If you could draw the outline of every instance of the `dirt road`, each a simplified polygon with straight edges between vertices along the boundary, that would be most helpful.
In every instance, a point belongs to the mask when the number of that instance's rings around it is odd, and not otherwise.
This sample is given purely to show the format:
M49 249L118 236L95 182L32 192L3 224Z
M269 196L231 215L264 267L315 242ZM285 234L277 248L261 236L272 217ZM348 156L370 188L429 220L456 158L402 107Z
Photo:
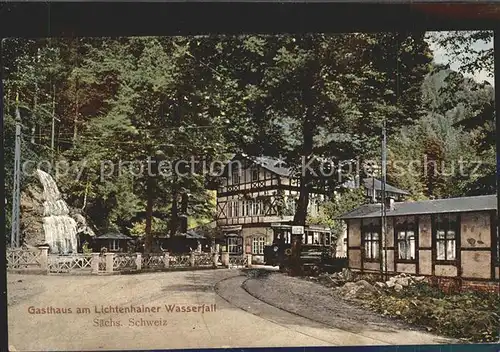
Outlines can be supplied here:
M188 271L130 275L100 276L45 276L8 274L8 304L9 344L17 351L135 349L288 346L369 345L383 345L397 343L443 343L441 339L420 332L404 330L400 327L375 331L369 326L355 330L340 328L293 314L267 304L251 295L241 286L244 282L246 289L252 282L238 270L227 270Z

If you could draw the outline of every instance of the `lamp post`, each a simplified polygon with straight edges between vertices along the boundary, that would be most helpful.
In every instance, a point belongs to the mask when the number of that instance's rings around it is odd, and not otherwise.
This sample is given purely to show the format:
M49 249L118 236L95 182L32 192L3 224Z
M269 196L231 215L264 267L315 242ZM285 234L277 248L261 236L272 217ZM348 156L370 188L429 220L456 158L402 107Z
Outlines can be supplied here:
M14 169L13 172L13 193L12 195L13 199L11 219L11 246L12 248L20 246L20 174L21 166L20 168L21 158L21 118L19 108L19 94L16 97L16 116L15 123L16 127L15 136Z

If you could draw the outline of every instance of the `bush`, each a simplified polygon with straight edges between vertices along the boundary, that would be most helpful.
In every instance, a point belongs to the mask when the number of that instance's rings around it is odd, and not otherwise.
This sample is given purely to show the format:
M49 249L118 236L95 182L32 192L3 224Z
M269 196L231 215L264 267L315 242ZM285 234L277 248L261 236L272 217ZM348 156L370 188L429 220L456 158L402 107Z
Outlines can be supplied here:
M498 294L492 293L465 293L446 295L439 289L424 283L418 283L414 286L407 287L399 293L389 289L383 294L367 302L366 306L385 315L402 319L409 323L424 327L428 330L438 334L473 342L487 342L498 341L500 322L500 298Z

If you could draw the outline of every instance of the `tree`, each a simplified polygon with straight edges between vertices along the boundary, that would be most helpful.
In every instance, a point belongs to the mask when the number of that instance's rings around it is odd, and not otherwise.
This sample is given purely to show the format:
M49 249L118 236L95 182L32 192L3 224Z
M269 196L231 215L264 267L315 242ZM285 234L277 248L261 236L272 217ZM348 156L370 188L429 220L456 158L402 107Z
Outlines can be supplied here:
M436 34L431 37L438 45L447 50L452 60L460 64L460 71L465 73L474 74L479 71L486 71L489 77L494 77L494 49L491 44L493 40L494 31L452 31L450 32L439 32L439 35Z

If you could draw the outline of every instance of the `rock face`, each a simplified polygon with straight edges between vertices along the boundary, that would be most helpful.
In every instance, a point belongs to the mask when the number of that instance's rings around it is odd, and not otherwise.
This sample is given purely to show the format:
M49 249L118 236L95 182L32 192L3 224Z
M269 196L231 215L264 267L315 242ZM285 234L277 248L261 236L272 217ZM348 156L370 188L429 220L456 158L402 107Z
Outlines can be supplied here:
M43 227L43 214L44 210L43 203L44 202L43 195L43 188L39 185L35 185L21 193L20 216L20 220L21 242L28 246L36 246L45 244L45 235Z
M90 226L87 221L84 215L78 209L74 208L70 208L70 213L69 215L76 221L77 225L77 232L80 233L91 236L95 236L95 233Z
M44 223L43 218L48 214L44 214L44 202L46 201L43 188L41 182L36 183L32 183L21 192L20 217L20 221L21 241L24 246L31 247L35 247L43 244L47 244L44 227ZM86 234L94 237L94 232L86 220L84 215L78 210L71 207L69 215L77 223L77 232Z

